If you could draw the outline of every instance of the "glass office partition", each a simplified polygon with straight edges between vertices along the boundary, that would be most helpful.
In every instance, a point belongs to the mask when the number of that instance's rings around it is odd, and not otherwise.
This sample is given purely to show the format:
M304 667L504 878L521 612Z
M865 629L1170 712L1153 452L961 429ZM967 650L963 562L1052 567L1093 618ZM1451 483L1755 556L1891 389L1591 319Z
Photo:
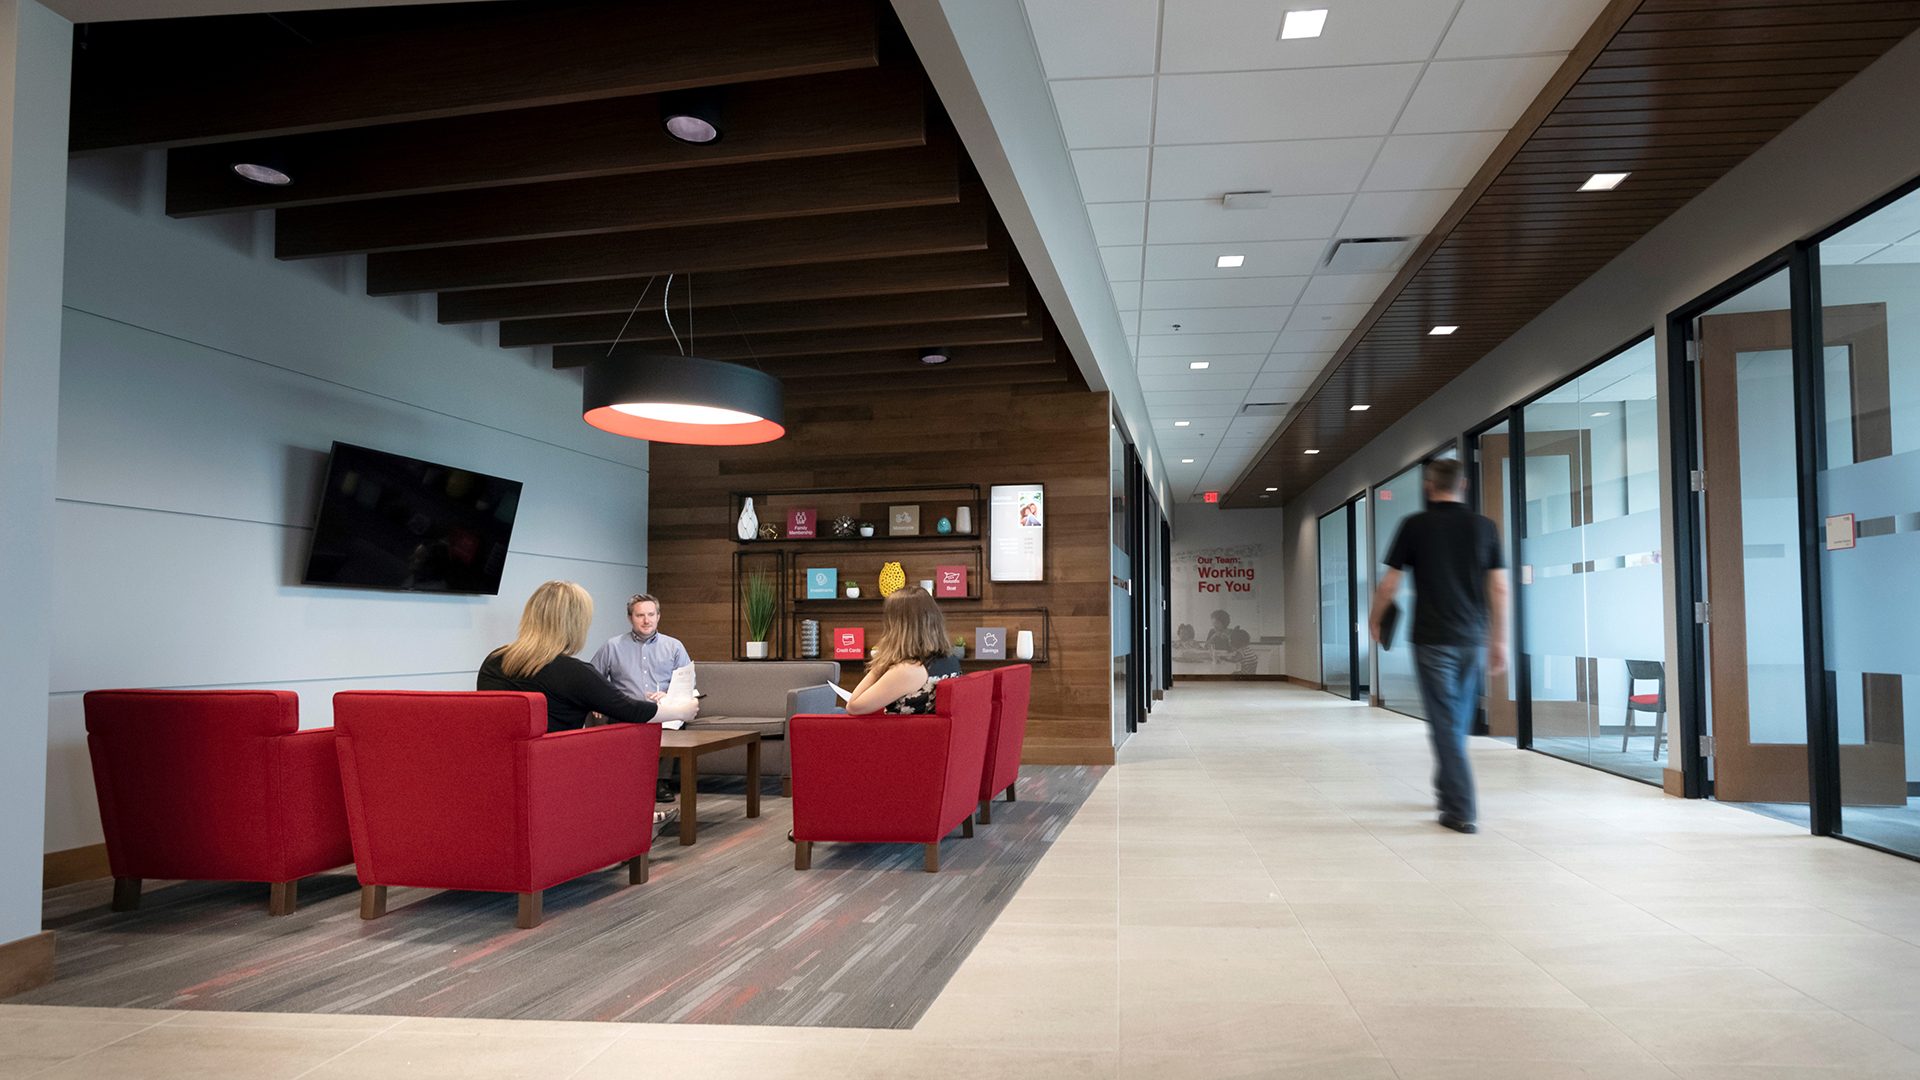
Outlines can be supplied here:
M1424 718L1424 709L1413 664L1412 651L1408 638L1412 627L1413 601L1411 575L1403 575L1396 599L1401 611L1399 624L1388 647L1377 651L1377 696L1382 706L1417 718ZM1402 520L1424 509L1422 465L1416 464L1375 488L1373 496L1373 569L1376 579L1387 570L1384 559Z
M1501 552L1508 560L1512 558L1511 483L1511 436L1509 422L1503 421L1486 429L1473 438L1476 510L1494 522L1500 533ZM1489 735L1511 743L1517 742L1519 731L1518 689L1519 653L1515 640L1515 621L1512 616L1513 591L1510 587L1505 621L1507 650L1510 661L1507 671L1499 676L1488 674L1483 692L1483 710Z
M1368 608L1371 602L1374 579L1370 571L1372 564L1369 555L1369 499L1363 493L1348 504L1354 531L1351 565L1354 573L1353 590L1355 608L1351 621L1355 636L1355 662L1353 672L1353 696L1355 700L1369 700L1372 681L1372 643L1367 624Z
M1319 581L1319 630L1322 685L1328 691L1350 699L1353 695L1353 616L1351 537L1351 506L1344 505L1320 517L1318 543Z
M1841 835L1920 856L1920 689L1920 480L1920 194L1914 192L1850 226L1819 245L1823 349L1818 382L1823 453L1818 474L1819 520L1824 524L1820 556L1827 706L1837 726Z
M1655 350L1649 338L1531 402L1523 409L1526 518L1517 589L1524 610L1533 748L1655 784L1661 780L1670 734L1666 697Z

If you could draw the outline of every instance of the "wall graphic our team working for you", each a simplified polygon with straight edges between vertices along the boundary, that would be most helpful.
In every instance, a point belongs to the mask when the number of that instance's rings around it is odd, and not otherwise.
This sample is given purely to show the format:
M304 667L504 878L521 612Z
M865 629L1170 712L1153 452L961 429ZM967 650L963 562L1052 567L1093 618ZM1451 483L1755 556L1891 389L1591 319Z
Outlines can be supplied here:
M1281 592L1280 546L1277 542L1201 547L1183 546L1176 537L1172 558L1172 620L1174 624L1173 666L1175 675L1280 675L1284 673L1284 611Z

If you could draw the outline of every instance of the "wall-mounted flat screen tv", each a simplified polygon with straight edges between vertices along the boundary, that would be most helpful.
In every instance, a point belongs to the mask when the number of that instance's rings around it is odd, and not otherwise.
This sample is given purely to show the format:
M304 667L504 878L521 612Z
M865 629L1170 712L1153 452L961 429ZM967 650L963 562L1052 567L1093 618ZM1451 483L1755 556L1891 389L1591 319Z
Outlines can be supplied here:
M423 592L494 595L498 592L522 488L521 482L336 441L332 448L303 583Z

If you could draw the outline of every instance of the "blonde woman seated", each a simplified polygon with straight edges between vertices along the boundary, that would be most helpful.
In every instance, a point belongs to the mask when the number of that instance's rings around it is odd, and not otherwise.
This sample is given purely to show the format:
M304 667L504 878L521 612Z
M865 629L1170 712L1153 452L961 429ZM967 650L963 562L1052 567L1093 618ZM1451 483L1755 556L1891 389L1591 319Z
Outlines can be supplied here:
M935 688L942 679L951 677L950 646L945 620L932 596L918 587L907 587L889 595L883 607L883 624L865 675L848 700L845 711L850 714L929 714L935 710Z
M691 700L676 703L635 700L624 695L589 664L572 655L585 647L594 609L590 595L577 583L550 580L537 588L524 607L516 640L490 653L478 671L477 690L537 692L546 696L549 733L582 728L591 714L597 713L614 722L643 723L655 720L691 719L697 710Z

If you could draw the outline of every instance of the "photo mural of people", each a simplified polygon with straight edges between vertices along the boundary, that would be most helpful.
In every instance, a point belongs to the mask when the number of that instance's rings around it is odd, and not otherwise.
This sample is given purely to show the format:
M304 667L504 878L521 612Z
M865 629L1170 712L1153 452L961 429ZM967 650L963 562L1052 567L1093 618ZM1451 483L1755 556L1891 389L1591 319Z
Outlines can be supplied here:
M1278 675L1284 672L1284 612L1281 605L1279 545L1258 544L1184 549L1176 542L1172 562L1173 619L1176 625L1173 655L1175 675Z

